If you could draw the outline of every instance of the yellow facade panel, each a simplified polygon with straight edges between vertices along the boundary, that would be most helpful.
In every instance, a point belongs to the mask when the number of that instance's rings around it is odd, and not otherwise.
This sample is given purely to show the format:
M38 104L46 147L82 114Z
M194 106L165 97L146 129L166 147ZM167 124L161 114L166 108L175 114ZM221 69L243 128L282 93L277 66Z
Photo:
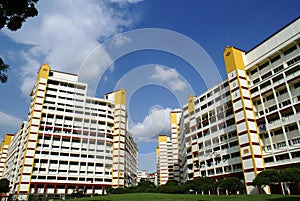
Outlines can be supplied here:
M194 98L196 98L192 95L189 95L188 100L188 111L189 113L194 111Z
M242 56L243 52L242 51L230 46L227 46L223 54L225 63L226 69L227 74L231 72L236 69L238 69L245 70L244 66L243 55Z
M119 104L126 105L126 93L125 89L121 89L115 92L115 104Z
M158 140L159 144L161 142L167 142L167 136L160 136L162 135L158 136Z

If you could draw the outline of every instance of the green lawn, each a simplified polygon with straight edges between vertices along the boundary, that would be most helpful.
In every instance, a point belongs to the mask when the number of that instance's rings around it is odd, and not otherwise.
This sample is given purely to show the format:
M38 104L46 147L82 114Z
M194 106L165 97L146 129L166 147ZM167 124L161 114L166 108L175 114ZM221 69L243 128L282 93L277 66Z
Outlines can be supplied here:
M169 194L149 193L139 193L135 194L117 194L106 196L96 196L87 198L77 199L70 199L66 201L300 201L300 196L294 196L272 195L228 195L230 196L223 195L219 196L215 195L195 195L173 194Z

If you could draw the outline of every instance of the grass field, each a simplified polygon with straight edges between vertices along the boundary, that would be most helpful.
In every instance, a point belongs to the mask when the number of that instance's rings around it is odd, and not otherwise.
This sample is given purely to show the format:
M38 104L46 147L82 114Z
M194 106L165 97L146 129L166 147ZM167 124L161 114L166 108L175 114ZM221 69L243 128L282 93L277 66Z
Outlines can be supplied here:
M149 193L139 193L135 194L118 194L106 196L96 196L87 198L75 199L70 199L66 201L300 201L300 196L294 196L272 195L228 195L230 196L223 195L219 196L215 195L195 195L173 194L169 194Z

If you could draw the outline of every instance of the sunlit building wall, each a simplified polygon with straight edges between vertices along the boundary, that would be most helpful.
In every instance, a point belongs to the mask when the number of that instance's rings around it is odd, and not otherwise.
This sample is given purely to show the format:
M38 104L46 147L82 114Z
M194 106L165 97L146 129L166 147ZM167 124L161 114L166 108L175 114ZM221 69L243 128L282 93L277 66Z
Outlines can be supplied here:
M6 164L8 156L9 149L10 147L10 143L14 136L13 134L6 134L4 137L4 138L1 144L0 151L0 177L1 179L4 175L5 168L7 164Z
M183 110L181 118L179 135L185 135L187 169L181 168L189 180L204 176L220 179L230 176L235 176L244 181L247 194L259 193L257 189L250 183L260 171L269 168L283 168L293 165L300 165L300 127L299 123L300 115L300 17L249 51L245 52L234 47L225 47L224 57L227 75L227 79L196 97L192 96L188 98L187 104L183 106Z
M87 84L79 82L77 75L51 70L48 65L42 65L38 73L37 80L32 90L27 122L23 124L16 136L19 141L14 141L12 146L18 147L17 151L11 150L11 160L20 160L17 164L13 164L15 171L13 176L8 172L13 178L11 192L16 193L19 199L28 199L27 194L64 194L82 191L88 194L103 194L106 186L125 187L125 175L133 175L137 170L137 146L127 132L126 101L126 93L123 89L106 94L104 99L87 96ZM128 164L124 161L128 157Z

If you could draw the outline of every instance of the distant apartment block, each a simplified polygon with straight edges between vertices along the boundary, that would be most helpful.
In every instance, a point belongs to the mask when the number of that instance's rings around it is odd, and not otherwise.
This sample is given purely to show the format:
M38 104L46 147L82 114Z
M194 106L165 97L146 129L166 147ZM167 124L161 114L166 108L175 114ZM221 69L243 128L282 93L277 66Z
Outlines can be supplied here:
M138 171L138 182L142 181L142 180L146 181L150 181L151 182L155 185L157 185L157 177L156 179L157 175L156 172L152 173L148 173L148 171L146 170L141 170L143 171Z
M174 179L173 158L172 150L173 152L172 146L172 142L170 138L165 135L159 135L158 138L158 146L156 149L156 156L157 176L157 185L162 185L166 184L168 180L172 180Z
M1 144L0 151L0 177L1 179L4 175L4 171L7 164L6 164L8 153L10 146L11 139L13 138L13 134L6 134L4 137L4 138Z
M87 84L79 82L77 75L51 70L48 65L42 65L31 93L31 98L27 121L23 122L20 128L11 141L4 175L11 181L11 193L15 193L18 199L28 199L27 194L63 194L72 193L80 190L88 194L103 194L105 186L122 187L136 184L137 170L137 147L131 135L127 131L126 97L126 93L123 89L106 94L104 99L87 96Z

